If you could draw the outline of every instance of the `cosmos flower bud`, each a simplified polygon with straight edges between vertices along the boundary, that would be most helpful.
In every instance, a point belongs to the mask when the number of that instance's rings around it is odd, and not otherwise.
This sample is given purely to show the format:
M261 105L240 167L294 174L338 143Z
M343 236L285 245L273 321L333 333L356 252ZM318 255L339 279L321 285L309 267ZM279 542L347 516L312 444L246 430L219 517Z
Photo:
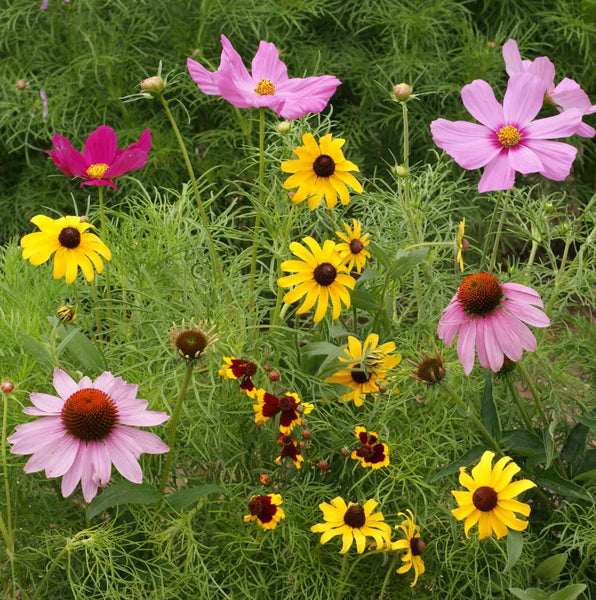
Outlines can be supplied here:
M277 127L277 131L281 134L288 134L291 128L291 122L287 120L285 120L278 123Z
M17 90L22 91L24 91L25 90L27 86L27 82L25 81L26 80L21 79L17 80L15 85L16 85Z
M159 76L152 76L141 81L140 86L141 90L158 94L164 89L164 80Z
M5 394L11 393L14 389L14 384L10 381L4 381L0 384L0 388Z
M412 88L409 84L405 83L399 83L393 87L394 94L398 101L407 101L410 97L412 93Z
M408 168L404 165L396 165L392 168L397 177L403 178L407 177L407 176L409 172Z

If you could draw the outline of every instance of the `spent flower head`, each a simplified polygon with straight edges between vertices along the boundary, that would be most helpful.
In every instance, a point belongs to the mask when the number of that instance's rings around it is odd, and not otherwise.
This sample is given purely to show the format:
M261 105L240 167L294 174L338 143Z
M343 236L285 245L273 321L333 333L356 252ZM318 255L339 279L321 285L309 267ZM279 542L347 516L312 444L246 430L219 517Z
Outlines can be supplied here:
M198 321L195 325L193 317L187 325L183 319L180 328L174 323L168 334L172 347L177 351L179 355L188 360L198 360L217 339L216 334L214 336L215 326L209 327L208 321Z

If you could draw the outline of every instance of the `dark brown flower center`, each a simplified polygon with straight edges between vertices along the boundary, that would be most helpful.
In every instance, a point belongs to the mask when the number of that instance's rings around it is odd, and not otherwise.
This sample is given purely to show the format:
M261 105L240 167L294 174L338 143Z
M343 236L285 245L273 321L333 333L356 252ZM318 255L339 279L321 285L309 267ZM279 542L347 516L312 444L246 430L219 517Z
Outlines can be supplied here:
M491 314L499 306L503 296L503 290L496 277L488 273L482 272L467 276L462 282L457 293L457 297L459 302L467 314L473 316L485 316Z
M289 435L283 435L280 441L282 446L292 446L294 441L293 437Z
M318 177L323 177L328 178L334 173L335 169L335 161L328 155L323 154L316 158L313 164L313 169L315 173Z
M363 249L364 245L361 240L357 239L352 239L350 243L350 251L352 254L356 254L360 253Z
M248 509L250 514L254 516L258 516L261 512L263 508L263 503L259 497L250 500L248 504Z
M375 450L373 445L367 443L362 445L360 449L358 450L357 454L363 458L368 462L373 458L375 454Z
M413 537L410 541L410 546L411 552L413 556L419 556L424 552L426 544L418 537Z
M445 366L442 359L434 357L428 357L420 362L416 371L416 374L418 378L429 384L435 384L443 378L445 374Z
M208 340L204 334L198 331L191 330L182 332L176 339L176 345L181 352L186 356L197 357L207 346Z
M481 486L475 490L472 496L472 500L475 507L480 511L487 512L493 510L498 503L498 498L497 494L493 488L486 486Z
M247 362L245 368L245 376L250 377L256 374L257 370L257 366L255 363L251 362Z
M58 240L61 246L71 249L78 247L81 241L81 236L80 232L77 228L73 227L67 227L62 229L58 237Z
M355 528L359 528L363 526L366 522L366 518L365 513L363 507L358 505L354 505L348 508L344 516L344 522L349 526Z
M290 396L285 396L281 398L280 397L278 407L282 412L290 410L296 408L296 403L294 399Z
M335 267L329 263L322 263L316 267L314 271L313 276L316 282L323 286L328 286L335 281L337 274Z
M98 389L88 388L76 392L67 399L61 411L61 420L67 432L76 438L85 442L105 439L113 429L118 419L118 412L115 404L106 393Z
M351 376L354 382L361 384L365 383L369 381L373 373L367 373L362 370L351 370Z

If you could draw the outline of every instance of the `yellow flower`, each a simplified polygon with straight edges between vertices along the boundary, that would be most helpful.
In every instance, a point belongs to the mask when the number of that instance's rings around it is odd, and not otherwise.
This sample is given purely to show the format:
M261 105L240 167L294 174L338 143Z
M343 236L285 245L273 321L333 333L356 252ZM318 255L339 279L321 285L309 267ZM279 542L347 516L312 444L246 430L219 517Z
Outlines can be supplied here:
M361 406L367 394L377 394L379 390L379 384L387 381L387 371L395 367L401 360L401 354L391 355L395 348L395 342L388 342L378 346L379 338L378 334L370 334L363 344L353 336L348 336L348 347L344 350L346 357L340 356L338 360L348 363L346 369L339 371L324 380L329 383L338 383L352 388L352 391L340 397L344 401L354 401L356 406Z
M459 224L459 231L457 239L457 246L458 250L456 259L459 265L462 272L464 271L463 255L462 255L464 248L464 244L467 243L464 239L465 225L465 217Z
M411 584L411 588L415 586L419 576L425 572L425 568L424 563L420 556L423 552L426 546L420 537L420 527L415 525L413 515L411 511L407 510L408 515L401 512L397 515L405 517L404 521L399 525L395 529L401 529L405 535L405 539L392 542L391 547L392 550L407 550L401 557L403 564L396 572L400 574L406 573L413 567L415 574L414 580Z
M348 271L351 271L355 267L359 274L366 262L366 258L371 258L370 253L364 248L370 244L368 240L370 233L361 234L361 224L354 218L352 222L353 229L352 230L346 222L343 227L346 229L347 235L339 231L334 232L346 243L341 243L337 244L336 249L340 256L347 264Z
M279 521L285 517L285 513L280 506L283 502L282 498L280 494L270 494L253 496L248 504L249 515L244 515L244 521L247 522L256 520L261 527L265 530L274 529Z
M301 314L311 309L317 301L317 306L314 317L314 323L322 320L327 310L329 299L332 305L332 319L337 319L340 315L342 302L349 309L351 302L350 295L347 288L354 289L355 280L347 273L347 269L336 249L336 243L326 240L322 247L311 237L306 237L302 240L307 244L311 251L298 242L291 242L290 247L291 252L301 260L292 260L284 261L281 265L281 270L296 273L279 278L277 282L280 287L297 286L285 294L283 300L289 304L298 301L302 296L306 296L302 304L297 310L297 314Z
M379 438L378 434L372 431L367 431L366 427L357 426L355 429L355 436L360 442L360 447L352 451L351 456L352 459L360 460L362 467L369 467L376 469L389 465L388 445L384 443L379 443Z
M61 323L65 324L69 324L73 323L76 318L77 314L77 308L76 304L72 304L66 303L58 308L56 312Z
M107 260L111 260L111 253L107 246L95 235L85 231L94 226L87 222L81 222L79 216L70 216L54 219L42 215L38 215L30 219L41 231L28 234L22 238L20 243L23 248L23 258L30 261L31 265L39 265L45 263L55 253L53 269L53 275L56 280L65 276L67 285L73 283L76 278L79 265L87 281L92 281L94 277L93 266L100 274L103 270L103 263L100 254Z
M387 546L391 536L391 529L384 521L383 513L379 512L372 514L378 503L372 499L368 500L363 506L350 502L347 506L344 500L340 497L335 497L330 504L322 503L318 506L323 513L325 522L312 526L310 531L323 533L320 540L321 544L324 544L337 535L342 535L342 548L339 553L347 552L355 539L358 554L365 550L367 536L373 537L379 550Z
M469 491L451 491L460 507L451 511L458 521L465 519L464 531L468 538L470 528L479 522L479 540L491 536L494 531L498 540L508 534L508 528L517 531L522 531L527 528L528 522L517 519L514 513L519 513L527 517L530 513L530 506L513 498L524 491L536 486L532 481L525 479L511 482L512 477L520 471L520 467L515 464L510 457L504 456L492 467L493 452L485 451L478 464L472 469L471 476L466 473L464 467L460 468L459 482Z
M325 198L328 209L332 209L337 203L338 194L343 205L347 205L349 201L349 193L346 184L357 192L362 193L362 184L348 171L359 171L357 166L344 158L341 148L345 143L344 139L337 138L333 141L331 134L323 136L318 144L311 133L305 133L302 138L304 145L296 147L293 152L298 156L298 160L285 161L281 163L281 171L293 174L282 185L286 189L299 188L291 200L295 203L300 203L308 197L309 209L314 210L321 202Z

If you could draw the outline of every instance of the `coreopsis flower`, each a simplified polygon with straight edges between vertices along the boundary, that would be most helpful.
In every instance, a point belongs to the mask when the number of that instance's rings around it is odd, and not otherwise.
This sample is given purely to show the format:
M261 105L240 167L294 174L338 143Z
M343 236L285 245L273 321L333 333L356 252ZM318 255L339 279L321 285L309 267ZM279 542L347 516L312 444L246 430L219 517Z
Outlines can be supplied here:
M279 397L269 393L262 389L257 389L255 397L258 402L252 406L255 412L255 423L265 422L279 413L280 415L279 429L282 434L289 434L295 425L301 421L302 415L310 413L314 407L311 403L302 402L297 393L287 392L282 396Z
M420 361L417 363L409 359L407 361L416 368L410 377L422 383L429 385L433 385L439 382L445 375L445 361L439 354L437 349L435 347L435 355L432 357L425 353L420 355Z
M130 145L125 149L118 149L116 132L110 127L102 125L88 136L83 154L75 150L68 139L58 134L53 135L53 142L54 150L45 151L50 155L55 164L65 175L84 179L80 186L88 185L109 186L116 190L117 186L113 183L113 179L131 171L138 170L146 165L148 153L151 148L151 134L149 129L145 129L137 142Z
M369 233L362 234L362 226L356 219L352 219L352 228L346 223L343 224L347 234L337 231L334 233L345 242L336 244L336 249L340 256L346 263L349 272L355 267L358 273L361 273L362 269L366 262L366 259L371 257L370 253L365 249L369 244Z
M534 351L536 347L536 339L524 322L537 327L547 327L550 323L549 319L538 307L543 307L543 303L538 293L531 288L517 283L500 284L495 276L484 272L468 275L460 285L457 292L443 312L438 325L437 334L450 347L458 333L457 354L466 374L469 375L474 365L475 349L482 367L498 372L502 368L505 355L515 362L520 361L523 350Z
M461 96L465 107L480 124L463 121L454 122L443 119L434 120L430 125L434 143L444 150L463 168L468 170L486 167L478 185L479 193L510 189L514 184L516 171L524 174L537 172L550 179L559 181L565 179L569 174L578 149L566 143L550 141L554 138L567 137L575 133L581 121L581 113L578 109L572 108L552 117L533 121L543 105L544 89L542 81L530 73L518 73L510 77L502 105L498 103L490 85L483 80L476 80L462 88Z
M406 573L413 568L415 575L414 579L410 586L414 587L418 581L418 577L425 572L425 566L421 556L426 546L420 537L420 527L415 524L413 515L410 510L406 510L407 514L401 512L397 515L405 517L401 524L395 527L403 532L405 539L398 540L391 543L391 549L395 551L407 550L400 558L404 564L398 568L396 572L400 574Z
M282 451L279 457L276 458L274 462L278 465L285 457L289 456L297 469L301 469L301 464L304 460L298 447L298 442L294 437L284 433L280 433L278 436L277 443L282 446Z
M87 281L92 281L94 277L93 266L100 274L103 270L103 262L100 255L107 260L111 260L111 253L108 247L94 234L86 231L94 226L87 222L82 222L79 216L68 216L55 219L41 215L37 215L30 220L41 230L21 237L20 244L23 249L23 259L28 260L33 265L39 265L47 262L54 253L53 275L55 279L65 278L67 284L73 283L80 267Z
M297 119L309 113L318 113L324 109L337 88L341 83L336 77L327 75L304 78L288 78L286 65L279 59L279 51L273 43L261 41L257 52L252 61L252 74L249 74L240 56L226 36L221 34L222 51L220 65L216 72L209 71L191 58L187 58L187 67L190 75L203 93L210 95L219 95L238 108L254 107L258 108L269 107L284 119Z
M282 498L280 494L269 494L267 495L256 495L251 498L248 504L249 515L244 515L244 522L255 521L265 530L274 529L280 520L286 517L284 511L280 506L283 502Z
M177 351L179 355L188 360L198 360L217 339L214 334L215 326L209 327L208 321L200 321L195 324L192 317L187 326L183 319L180 328L174 323L168 334L172 347Z
M306 296L303 302L296 312L300 314L309 311L317 302L317 306L313 319L315 323L321 321L325 315L330 299L332 306L332 319L337 319L340 315L342 302L349 309L351 300L348 288L353 290L355 285L355 279L348 274L346 265L337 251L335 243L329 240L325 241L322 248L312 237L308 236L302 239L310 249L297 242L290 243L290 251L301 260L290 260L282 262L281 269L295 274L282 277L277 280L277 284L281 287L297 286L284 295L283 301L289 304L298 301L302 296Z
M376 469L389 465L389 456L387 443L379 443L379 438L378 434L372 431L367 431L366 427L357 426L355 429L355 437L360 441L360 447L353 450L350 457L361 462L362 467L370 467Z
M478 464L472 469L471 476L466 473L465 467L460 468L459 483L469 491L451 491L459 506L451 511L458 521L465 519L464 529L466 537L469 537L469 529L478 522L479 528L479 540L488 537L494 532L498 540L507 535L509 530L522 531L527 528L529 522L517 519L514 513L519 513L526 517L530 516L530 505L513 499L526 490L536 486L535 482L525 479L512 482L512 477L520 471L520 467L514 463L510 457L504 456L496 462L493 469L492 461L495 456L493 452L485 451Z
M592 105L588 96L574 79L565 78L554 86L555 68L552 62L545 56L536 58L532 61L528 60L522 60L517 44L514 39L510 39L503 45L502 52L507 72L510 77L519 72L527 72L539 78L544 86L544 100L554 106L560 112L575 108L585 115L596 112L596 105ZM593 137L596 132L594 128L581 121L575 133L583 137Z
M240 389L253 399L256 393L256 387L250 378L257 373L257 366L254 362L223 356L224 363L217 373L226 380L242 378L240 384Z
M390 542L391 528L384 522L384 518L381 512L372 513L378 504L373 498L369 500L362 506L351 502L347 505L341 497L335 497L329 504L324 502L319 505L325 522L311 526L311 531L323 533L319 543L324 544L337 535L342 535L342 543L341 554L346 553L355 540L358 554L364 552L366 545L366 537L373 537L379 550L386 546Z
M324 135L318 143L311 133L305 133L302 138L303 146L296 147L293 152L298 156L298 160L282 161L281 166L282 171L293 174L282 184L285 189L299 188L291 198L293 203L299 203L308 198L308 207L313 210L325 199L328 210L332 208L337 204L338 194L341 202L345 207L349 202L349 193L347 185L357 192L362 193L363 189L361 184L349 171L360 171L355 164L345 159L341 149L346 140L339 138L333 140L331 134Z
M90 503L96 495L99 484L105 486L110 480L112 463L123 477L135 483L142 483L143 474L138 461L142 453L157 454L168 452L169 448L157 435L127 426L151 426L163 423L170 418L166 413L147 410L148 401L136 398L138 386L106 372L102 373L94 382L88 377L84 377L77 383L65 372L56 367L53 373L53 383L58 396L41 393L30 393L31 406L23 409L25 414L43 417L36 421L16 426L15 432L6 440L13 445L12 454L33 454L24 467L26 474L45 470L47 478L62 477L61 490L64 497L70 496L80 481L85 500Z
M379 385L387 381L387 372L395 367L401 360L401 354L393 355L395 348L395 342L389 342L379 345L379 336L375 334L369 334L363 344L358 339L352 336L348 336L348 345L344 352L345 356L340 356L339 361L346 363L346 367L324 380L329 383L337 383L352 388L350 392L341 396L342 401L354 401L356 406L362 406L364 399L367 394L377 395L379 391Z
M465 217L460 222L458 227L457 246L457 255L456 259L459 265L462 272L464 271L463 252L467 249L468 243L464 238L465 228Z

